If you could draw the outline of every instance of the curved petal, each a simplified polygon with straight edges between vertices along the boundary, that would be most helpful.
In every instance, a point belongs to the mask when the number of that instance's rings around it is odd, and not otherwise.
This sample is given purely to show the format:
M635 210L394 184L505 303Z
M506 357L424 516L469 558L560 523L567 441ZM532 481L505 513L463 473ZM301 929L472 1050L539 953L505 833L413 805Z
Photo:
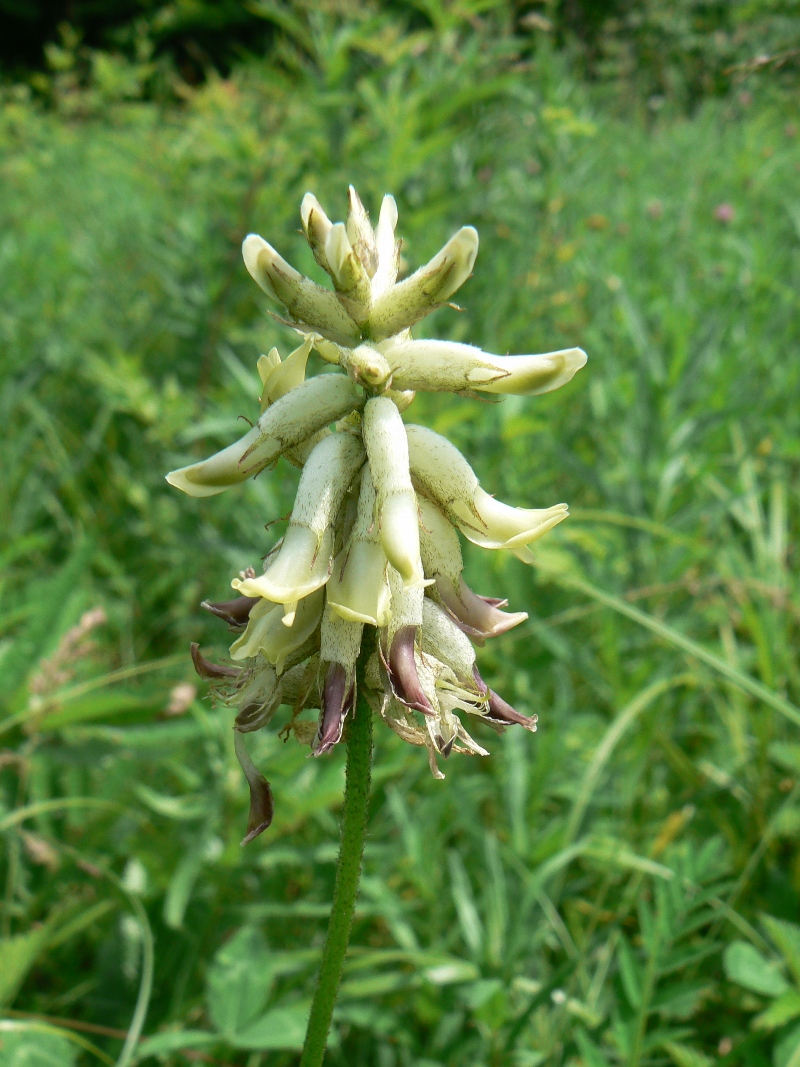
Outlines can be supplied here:
M376 506L380 539L388 560L401 575L406 586L424 586L425 582L420 556L417 505L409 471L408 446L404 424L396 405L388 397L375 397L366 402L363 418L363 436L376 495Z
M410 469L415 482L454 521L469 540L483 547L493 549L504 548L514 550L537 539L568 516L568 507L563 503L547 509L525 509L515 508L496 500L480 488L477 477L465 458L447 439L424 427L409 424L406 428L409 450Z
M391 368L393 387L402 390L427 391L447 391L467 394L477 391L498 394L536 395L552 391L567 383L586 364L586 355L581 349L575 348L539 355L496 356L470 345L447 341L410 340L390 341L380 346Z
M394 335L411 326L452 296L470 275L477 255L479 239L474 227L462 227L431 261L402 282L386 289L374 302L366 327L367 335L375 340L381 340Z
M341 344L357 343L360 338L360 328L347 313L335 294L302 275L287 263L267 241L255 234L250 234L244 240L242 247L243 258L248 271L263 291L274 300L283 305L298 322L312 327L323 335Z
M231 646L230 652L232 660L239 661L261 655L276 668L279 675L289 666L294 665L290 661L294 655L304 648L319 624L323 605L323 594L321 589L298 602L292 626L285 626L282 621L283 608L265 599L252 610L246 631Z
M324 427L363 405L366 399L358 386L344 374L328 374L309 379L287 393L265 411L256 424L243 438L208 459L171 472L166 477L168 482L191 496L200 497L215 495L259 472L278 458L281 453L298 445Z

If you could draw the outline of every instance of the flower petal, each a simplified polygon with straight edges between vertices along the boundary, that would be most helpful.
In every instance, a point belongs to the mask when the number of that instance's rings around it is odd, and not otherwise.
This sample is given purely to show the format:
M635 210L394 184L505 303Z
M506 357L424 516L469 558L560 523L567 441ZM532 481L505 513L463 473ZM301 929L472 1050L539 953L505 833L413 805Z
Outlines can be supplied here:
M239 661L261 655L276 668L278 675L298 661L294 657L302 655L304 659L311 651L311 638L319 624L323 605L323 591L319 590L298 602L295 617L291 626L285 626L282 621L283 613L282 607L265 599L252 610L246 631L231 646L230 653L233 660Z
M586 362L586 354L580 349L576 348L539 355L495 356L470 345L446 341L409 339L400 341L390 340L380 346L391 368L394 387L401 390L430 391L448 391L470 395L475 391L497 394L536 395L552 391L567 383Z
M328 264L324 249L328 234L333 225L316 198L312 193L308 192L304 195L301 205L301 221L306 238L316 261L324 270L328 271Z
M436 588L442 602L453 617L465 628L465 632L474 640L482 642L491 637L499 636L527 620L529 615L524 612L504 612L471 590L461 576L457 585L444 576L437 576Z
M250 792L250 805L246 835L241 842L242 847L247 844L270 826L274 815L274 805L270 785L254 764L247 750L243 736L238 732L234 732L235 753L247 780Z
M289 392L302 384L305 380L307 362L313 345L313 339L309 337L285 359L281 361L277 349L271 349L270 356L275 353L278 362L273 361L262 378L261 410L263 411ZM259 363L259 371L261 374L261 361L270 358L261 356Z
M417 505L409 471L408 446L404 423L392 399L377 396L366 403L363 418L363 436L376 493L376 504L380 540L389 561L401 575L406 586L413 587L426 585L420 557Z
M242 247L244 261L249 273L266 294L284 306L298 322L312 327L324 336L343 344L357 343L360 338L360 329L347 313L335 294L302 275L292 267L259 235L251 234L245 238Z
M446 301L469 278L477 254L479 241L477 231L472 227L463 227L447 243L433 259L404 281L385 290L374 302L366 328L368 336L377 341L390 337L408 328Z
M376 270L372 279L372 296L375 301L384 293L395 285L399 267L400 243L395 236L398 213L395 199L390 195L386 195L383 199L375 232L375 238L378 261Z
M169 483L195 497L216 495L256 474L278 458L281 453L296 446L329 424L363 405L365 401L362 391L345 374L328 374L309 379L287 393L263 413L254 427L239 441L206 460L171 472L166 476Z
M378 255L374 233L367 213L354 187L350 185L348 190L349 208L346 228L348 237L355 252L371 279L375 274L378 262Z
M481 489L476 475L458 449L445 438L431 430L417 425L407 425L406 430L408 440L410 469L415 482L454 521L469 540L483 547L493 549L504 548L514 550L537 539L568 516L568 507L563 503L547 509L527 509L515 508L496 500Z

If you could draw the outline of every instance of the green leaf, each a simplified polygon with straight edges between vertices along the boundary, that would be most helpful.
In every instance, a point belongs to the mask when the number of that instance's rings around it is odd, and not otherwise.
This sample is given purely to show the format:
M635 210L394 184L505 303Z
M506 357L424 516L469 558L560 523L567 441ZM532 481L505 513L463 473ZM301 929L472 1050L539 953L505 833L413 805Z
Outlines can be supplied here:
M170 819L181 821L190 821L204 817L208 811L208 800L206 796L199 794L189 794L181 796L173 796L162 794L140 783L136 788L136 792L140 799L152 810L158 814Z
M15 1021L1 1020L0 1025L0 1067L75 1067L77 1050L69 1040L57 1033L51 1032L31 1032Z
M137 1049L134 1062L138 1063L150 1057L192 1049L205 1048L220 1042L219 1036L210 1032L194 1030L182 1030L178 1031L169 1031L153 1035L143 1040Z
M770 1030L775 1029L800 1016L800 992L790 989L773 1002L766 1010L753 1019L752 1025L757 1029L765 1029Z
M619 971L625 993L631 1007L635 1009L640 1006L643 981L640 968L627 941L621 936L618 948L618 955Z
M610 1067L609 1062L597 1046L583 1029L579 1027L576 1029L575 1036L581 1055L588 1067Z
M142 694L114 690L107 692L102 692L68 701L51 711L46 711L40 716L35 717L36 729L41 732L129 713L146 711L164 703Z
M46 945L52 932L50 925L44 924L39 927L0 941L0 1005L10 1004L34 963Z
M310 1002L305 1000L291 1005L273 1008L230 1040L237 1048L264 1050L301 1050L304 1041L310 1007Z
M668 1054L677 1067L710 1067L714 1060L702 1052L690 1046L677 1042L664 1042L661 1046Z
M231 1042L252 1023L265 1008L275 976L261 932L251 927L243 927L217 953L209 970L207 980L207 996L209 1011L213 1025Z
M765 915L761 919L762 924L773 942L781 953L789 969L796 981L800 982L800 926L788 921Z
M767 996L777 997L786 992L789 987L785 979L780 972L780 964L775 961L769 961L750 944L742 941L735 941L726 948L723 959L725 972L728 979L754 992Z
M204 858L201 845L196 842L185 854L178 864L170 880L164 900L163 915L165 924L172 929L180 929L183 924L184 915L190 899L192 890L204 864Z
M795 773L800 773L800 744L787 742L775 741L770 744L767 749L768 754L772 761L789 771Z
M774 1067L800 1067L800 1026L793 1029L776 1044L773 1055L773 1061Z

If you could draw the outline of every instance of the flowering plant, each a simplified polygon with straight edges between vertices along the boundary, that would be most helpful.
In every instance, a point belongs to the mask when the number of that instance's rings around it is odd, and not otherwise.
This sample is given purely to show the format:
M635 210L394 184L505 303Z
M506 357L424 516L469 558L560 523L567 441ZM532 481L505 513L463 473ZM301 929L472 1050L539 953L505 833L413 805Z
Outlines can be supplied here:
M308 1050L338 915L346 910L341 898L349 853L356 857L341 953L346 946L363 846L363 826L348 845L348 820L360 803L365 826L372 712L407 742L426 748L433 775L444 778L437 761L456 752L486 755L456 713L463 712L499 732L514 723L534 732L537 718L521 715L485 684L476 665L475 647L525 621L525 612L506 612L506 600L475 594L464 581L459 533L482 548L508 551L531 563L531 544L568 516L566 504L531 510L504 505L483 490L467 460L445 437L401 418L417 391L444 391L466 396L546 393L568 382L587 360L578 347L540 355L496 356L466 344L411 338L411 326L448 301L471 274L479 239L473 227L461 228L429 263L399 282L400 243L395 237L397 210L393 197L385 196L375 229L352 186L346 223L332 223L310 192L301 203L302 226L316 261L332 277L333 291L297 273L264 239L251 233L243 243L244 264L265 293L284 308L303 343L283 361L275 348L257 362L262 385L261 417L243 438L212 457L168 474L168 482L196 498L214 495L255 476L284 457L303 470L287 532L266 557L261 575L251 568L232 581L237 599L202 605L236 630L230 665L211 663L192 645L195 666L235 709L236 752L250 785L251 807L245 844L269 826L273 809L271 790L247 752L242 735L267 725L281 703L294 708L289 729L319 757L341 741L348 718L353 717L349 746L368 758L349 757L342 846L328 942L303 1063L321 1062ZM311 349L339 370L305 378ZM322 1050L331 1017L318 1013ZM316 724L300 716L305 708L320 709ZM334 996L339 975L330 973Z

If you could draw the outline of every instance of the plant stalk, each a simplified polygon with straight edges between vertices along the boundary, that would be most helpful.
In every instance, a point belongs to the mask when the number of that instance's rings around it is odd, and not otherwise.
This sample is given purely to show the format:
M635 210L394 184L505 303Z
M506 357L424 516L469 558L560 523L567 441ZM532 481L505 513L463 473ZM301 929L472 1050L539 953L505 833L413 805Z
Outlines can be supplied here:
M365 641L359 661L357 675L357 699L354 713L346 727L346 781L342 816L341 839L329 924L300 1063L300 1067L322 1067L336 998L351 930L360 877L366 833L371 776L372 742L372 711L364 696L363 672L370 650L369 643Z

